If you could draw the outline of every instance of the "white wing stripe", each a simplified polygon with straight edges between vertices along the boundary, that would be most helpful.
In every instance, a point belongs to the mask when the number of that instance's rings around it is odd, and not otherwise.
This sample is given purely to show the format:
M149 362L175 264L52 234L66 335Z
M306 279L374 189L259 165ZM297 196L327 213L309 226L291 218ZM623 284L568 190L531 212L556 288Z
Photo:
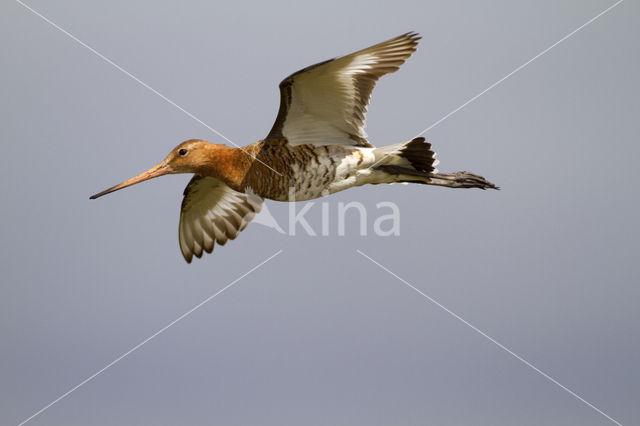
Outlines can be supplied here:
M396 71L414 51L420 37L414 33L408 33L399 37L354 53L312 66L291 75L280 84L281 104L277 119L266 140L285 137L291 145L310 144L324 145L331 144L371 147L364 132L366 111L375 83L382 75Z

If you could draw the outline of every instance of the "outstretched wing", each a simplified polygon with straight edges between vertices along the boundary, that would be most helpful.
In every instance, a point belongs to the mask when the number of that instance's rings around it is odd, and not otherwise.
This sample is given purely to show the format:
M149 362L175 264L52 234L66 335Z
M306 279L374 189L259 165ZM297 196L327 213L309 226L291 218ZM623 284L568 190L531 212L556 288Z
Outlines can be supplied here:
M280 84L281 103L277 118L266 140L286 138L291 145L310 144L324 145L333 144L372 147L366 139L365 126L365 116L373 89L378 79L385 74L395 72L411 55L416 49L417 43L420 38L417 33L411 32L351 54L310 66L295 73L283 80Z
M194 255L200 259L204 251L211 253L216 242L220 245L224 245L228 240L233 239L241 232L261 209L263 200L255 194L245 194L233 190L221 181L212 177L203 177L195 175L185 189L181 210L179 229L179 242L182 253L186 261L190 263Z

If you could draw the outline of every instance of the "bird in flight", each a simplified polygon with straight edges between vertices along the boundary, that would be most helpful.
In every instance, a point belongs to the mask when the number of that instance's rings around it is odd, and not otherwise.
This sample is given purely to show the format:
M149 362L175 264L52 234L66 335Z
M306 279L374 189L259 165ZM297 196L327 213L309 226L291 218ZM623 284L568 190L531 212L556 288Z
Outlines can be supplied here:
M239 234L260 210L265 198L279 201L310 200L360 185L405 182L456 188L499 189L483 177L468 172L440 173L435 167L438 163L430 144L421 136L405 142L377 148L368 141L364 130L366 112L374 86L381 76L396 71L414 52L420 38L417 33L411 32L356 52L307 67L285 78L280 84L280 106L275 123L265 139L243 147L230 147L196 139L184 141L177 146L156 166L130 179L89 197L93 199L140 182L167 174L194 173L184 192L179 223L179 245L185 259L189 264L194 256L201 258L204 251L211 253L216 243L222 245Z

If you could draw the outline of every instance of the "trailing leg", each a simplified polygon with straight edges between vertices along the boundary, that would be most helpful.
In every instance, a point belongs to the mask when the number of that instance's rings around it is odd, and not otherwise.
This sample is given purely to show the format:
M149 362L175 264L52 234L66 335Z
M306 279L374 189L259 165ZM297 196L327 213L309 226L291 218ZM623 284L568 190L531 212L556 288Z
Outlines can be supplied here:
M398 182L417 183L454 188L500 189L498 187L481 176L469 172L463 171L452 173L439 173L435 166L439 163L435 158L435 153L431 148L431 144L425 141L424 137L418 137L410 141L375 149L374 154L376 158L376 162L371 170L382 174L372 183L387 183Z

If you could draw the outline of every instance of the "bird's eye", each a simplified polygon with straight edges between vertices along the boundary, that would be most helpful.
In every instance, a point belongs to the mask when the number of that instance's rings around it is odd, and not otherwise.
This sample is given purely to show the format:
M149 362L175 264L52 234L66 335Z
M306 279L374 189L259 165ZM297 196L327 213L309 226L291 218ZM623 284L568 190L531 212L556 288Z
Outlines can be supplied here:
M187 150L183 148L179 150L179 155L183 156L187 154Z

